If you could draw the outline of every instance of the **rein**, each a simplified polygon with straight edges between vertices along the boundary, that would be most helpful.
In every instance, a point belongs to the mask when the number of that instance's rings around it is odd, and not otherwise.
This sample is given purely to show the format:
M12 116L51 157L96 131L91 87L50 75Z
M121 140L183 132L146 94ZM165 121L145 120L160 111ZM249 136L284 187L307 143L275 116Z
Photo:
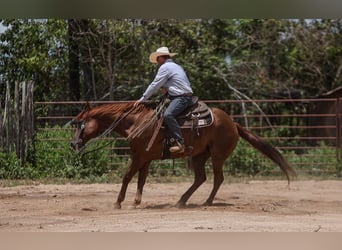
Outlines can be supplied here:
M99 139L109 134L118 126L120 122L130 114L135 108L134 105L131 109L122 115L120 116L115 120L113 122L107 129L94 139ZM109 145L109 144L113 142L111 141L106 144L89 151L82 153L85 148L89 146L91 143L95 142L95 140L91 140L83 147L81 151L78 152L82 154L83 155L85 155L89 153L94 152L103 148Z
M130 141L131 140L135 138L140 136L145 130L157 121L159 115L163 112L165 107L167 103L167 99L163 99L158 105L155 109L154 112L153 117L142 122L140 125L133 129L133 130L130 134L126 139Z
M135 108L133 105L132 108L126 112L124 113L115 120L113 122L108 128L93 140L89 141L78 153L82 155L85 155L95 151L99 150L108 146L113 141L110 141L104 145L98 147L92 150L91 150L84 152L84 151L90 144L94 142L98 139L102 138L109 134L118 126L120 122L130 114ZM168 101L166 100L162 100L156 108L153 116L152 119L145 120L141 125L135 128L132 132L126 139L130 141L136 137L140 136L148 127L156 121L159 115L163 112L166 105ZM152 146L154 140L152 137L151 140L149 148Z

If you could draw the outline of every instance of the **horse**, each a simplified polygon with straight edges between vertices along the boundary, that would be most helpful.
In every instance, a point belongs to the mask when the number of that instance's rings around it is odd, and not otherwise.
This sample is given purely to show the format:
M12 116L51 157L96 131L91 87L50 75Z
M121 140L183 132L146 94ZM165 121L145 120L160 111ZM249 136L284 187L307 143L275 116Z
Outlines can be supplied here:
M199 128L197 134L193 136L193 131L188 128L182 128L182 133L185 141L185 145L192 145L190 166L194 173L194 180L192 184L180 198L176 204L178 208L186 207L186 204L191 195L206 181L205 163L211 157L214 178L211 193L203 205L208 206L213 205L213 201L224 179L223 168L224 161L231 155L237 144L240 136L265 156L277 164L285 175L290 185L290 177L297 175L294 170L277 149L253 133L237 123L224 111L218 108L212 107L213 122L210 126ZM132 102L127 102L103 104L93 107L92 108L87 101L82 111L71 122L76 125L76 130L71 143L73 149L80 152L90 140L107 133L115 132L125 138L129 138L130 134L138 127L155 116L155 109L146 103L142 103L135 107ZM139 136L129 139L130 153L131 159L130 164L122 180L121 188L116 201L114 204L114 208L120 209L122 203L125 199L127 187L132 178L138 173L137 188L133 204L134 208L141 204L144 185L147 177L150 163L154 160L163 159L163 141L165 137L164 132L165 128L161 128L156 135L154 142L148 151L145 151L156 129L157 123L151 123ZM182 153L174 152L169 155L170 159L189 157L189 149Z

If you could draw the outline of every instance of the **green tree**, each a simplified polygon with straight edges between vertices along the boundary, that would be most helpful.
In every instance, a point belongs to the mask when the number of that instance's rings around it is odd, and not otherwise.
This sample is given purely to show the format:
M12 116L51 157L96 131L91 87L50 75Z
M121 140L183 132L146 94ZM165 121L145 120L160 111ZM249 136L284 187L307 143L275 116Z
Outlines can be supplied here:
M340 85L342 68L341 55L341 19L331 20L245 19L192 19L178 20L118 19L64 20L60 19L34 20L16 19L18 20L2 20L3 24L9 28L0 36L0 72L2 81L35 80L36 96L39 100L63 100L67 99L96 100L125 100L138 98L155 75L157 67L149 63L148 54L161 46L167 46L179 55L175 58L187 71L196 93L203 99L228 99L235 98L227 83L252 98L313 97Z
M67 66L66 33L66 24L65 20L36 20L17 19L13 20L2 20L2 24L7 28L0 36L0 74L2 82L9 81L10 83L17 81L33 80L35 83L35 92L38 100L53 100L65 95L66 86L64 85L67 78Z

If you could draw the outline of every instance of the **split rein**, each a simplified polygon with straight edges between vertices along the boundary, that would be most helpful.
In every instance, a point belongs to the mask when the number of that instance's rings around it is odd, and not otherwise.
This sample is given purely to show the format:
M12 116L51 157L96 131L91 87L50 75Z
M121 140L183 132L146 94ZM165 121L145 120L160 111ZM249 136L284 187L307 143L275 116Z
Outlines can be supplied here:
M134 137L139 137L151 124L157 120L158 115L164 111L164 108L167 103L167 100L162 100L156 108L152 119L149 119L147 123L143 123L139 126L135 128L132 132L126 139L129 140L136 138ZM130 114L135 108L133 105L132 108L125 113L124 113L120 116L101 134L94 139L99 139L109 134L118 126L120 122ZM79 154L84 155L94 152L103 148L107 147L112 141L109 142L92 150L87 151L83 152L85 148L89 146L89 144L90 144L96 141L97 140L93 140L88 142L79 152ZM82 125L80 129L83 130L85 127L84 120ZM70 122L73 123L73 121Z
M107 129L98 136L95 138L98 139L104 137L109 134L118 126L120 122L130 114L135 108L134 105L132 108L125 113L120 116L115 120L113 122ZM89 151L83 152L85 148L89 146L89 144L90 144L96 141L97 140L94 140L90 141L86 144L84 146L79 152L79 154L84 155L91 153L106 147L111 143L113 142L111 141L109 142L104 145L98 147L94 149ZM84 129L85 124L83 123L81 126L81 130ZM82 127L83 125L83 128Z

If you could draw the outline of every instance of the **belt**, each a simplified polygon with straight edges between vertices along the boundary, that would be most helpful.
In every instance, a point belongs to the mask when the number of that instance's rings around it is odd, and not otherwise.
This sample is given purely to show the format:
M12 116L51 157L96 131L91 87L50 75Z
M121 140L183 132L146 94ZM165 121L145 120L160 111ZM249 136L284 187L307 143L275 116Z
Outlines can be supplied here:
M194 94L190 92L188 93L186 93L179 96L192 96Z
M189 92L190 93L185 93L180 95L174 96L172 96L170 95L171 98L184 97L189 97L193 95L193 93Z

